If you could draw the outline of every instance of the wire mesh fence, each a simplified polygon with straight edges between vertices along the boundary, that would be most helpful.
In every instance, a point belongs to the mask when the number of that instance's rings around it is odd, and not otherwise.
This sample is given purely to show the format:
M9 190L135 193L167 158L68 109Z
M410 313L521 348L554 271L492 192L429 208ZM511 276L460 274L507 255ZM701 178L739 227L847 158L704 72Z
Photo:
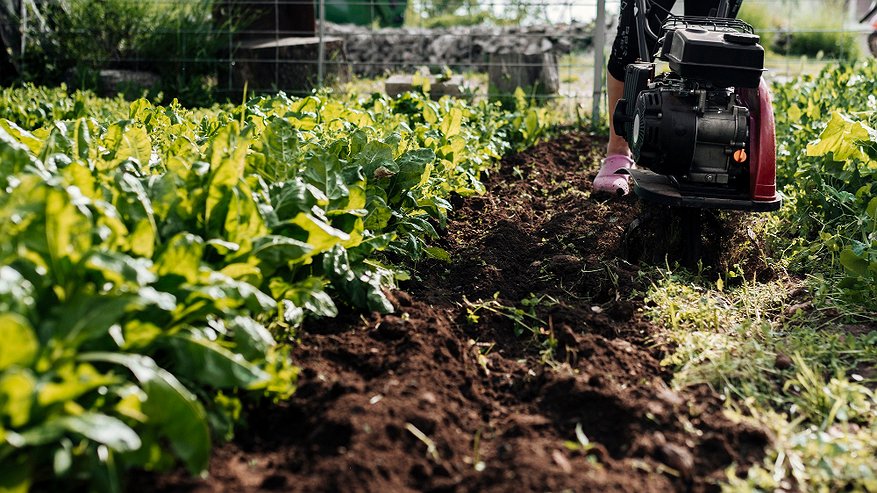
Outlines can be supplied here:
M483 3L464 0L93 0L0 0L0 80L6 83L29 81L40 84L60 83L110 92L150 89L195 105L225 99L239 100L244 91L307 94L315 88L350 84L364 91L382 89L385 78L393 74L429 73L434 89L448 84L450 93L509 99L520 85L530 97L557 101L572 116L590 112L595 94L602 96L603 65L615 34L619 0L495 0ZM754 25L768 51L768 78L784 78L817 71L831 61L871 56L868 40L875 28L869 19L859 22L870 6L869 0L745 0L740 16ZM605 22L594 22L602 2L605 6Z

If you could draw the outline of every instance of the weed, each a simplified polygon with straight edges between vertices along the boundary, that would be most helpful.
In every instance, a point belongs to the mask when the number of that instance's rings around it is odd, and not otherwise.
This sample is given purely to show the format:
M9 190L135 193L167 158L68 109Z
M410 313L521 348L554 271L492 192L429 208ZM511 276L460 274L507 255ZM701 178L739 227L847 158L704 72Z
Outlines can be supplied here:
M528 335L539 344L541 361L547 363L553 361L557 343L554 333L552 320L550 316L546 322L538 314L538 309L543 306L549 307L558 303L556 299L548 295L537 296L532 294L520 301L520 307L505 304L500 300L498 291L492 299L473 302L464 297L467 321L472 324L477 324L480 319L479 313L486 312L504 317L512 322L514 334L518 337Z
M406 429L419 440L427 446L427 455L434 461L439 461L440 459L435 442L410 422L405 423Z

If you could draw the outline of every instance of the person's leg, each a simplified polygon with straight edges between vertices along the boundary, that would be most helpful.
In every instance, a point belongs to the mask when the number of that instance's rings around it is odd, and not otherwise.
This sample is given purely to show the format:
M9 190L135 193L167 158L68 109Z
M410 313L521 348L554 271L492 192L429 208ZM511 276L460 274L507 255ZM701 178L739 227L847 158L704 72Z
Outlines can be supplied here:
M622 137L615 133L613 125L614 117L614 106L611 102L616 102L622 98L624 90L624 81L616 79L613 75L609 74L607 78L607 85L608 101L610 101L610 107L608 108L609 120L609 141L607 147L607 155L619 155L630 156L630 150L627 141Z
M619 170L629 168L634 164L630 156L631 152L625 139L613 131L613 118L614 106L611 102L616 102L623 96L624 82L617 79L610 73L607 78L607 90L610 103L609 114L609 140L606 157L601 164L600 170L594 180L594 191L622 195L629 193L629 183L627 175L616 174Z
M635 0L622 0L617 33L607 65L608 72L607 81L609 124L609 139L606 156L593 185L595 191L623 195L629 192L627 175L616 174L619 170L629 168L634 164L628 144L622 136L616 134L613 127L613 115L616 104L623 96L626 65L639 60L638 41L634 9ZM659 7L654 7L648 18L653 30L658 29L665 19L676 0L653 0ZM650 39L646 42L651 53L656 49L656 41Z

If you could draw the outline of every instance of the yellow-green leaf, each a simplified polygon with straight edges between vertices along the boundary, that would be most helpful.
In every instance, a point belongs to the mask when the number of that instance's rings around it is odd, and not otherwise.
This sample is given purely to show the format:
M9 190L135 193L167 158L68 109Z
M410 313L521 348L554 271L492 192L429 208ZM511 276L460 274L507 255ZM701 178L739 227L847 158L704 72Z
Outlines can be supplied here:
M0 352L0 371L14 365L28 366L35 360L39 347L39 342L36 335L27 320L17 314L11 313L0 314Z
M439 121L438 111L434 103L430 102L425 102L423 106L423 116L424 120L427 124L432 125Z
M7 371L0 376L0 416L4 415L8 417L9 424L13 427L21 427L28 423L35 396L36 380L30 370L18 369L12 369Z
M307 243L314 248L308 255L309 257L328 250L336 244L350 239L349 235L333 227L327 223L310 214L304 213L299 213L289 222L296 225L304 230L308 233Z
M443 134L446 138L452 137L460 132L462 125L463 111L455 107L450 109L450 110L442 121L440 127Z
M184 277L188 282L193 283L197 281L204 245L201 238L189 233L181 233L171 238L155 265L159 276L172 274Z
M852 121L838 112L833 112L830 122L820 135L817 141L808 145L806 151L807 156L823 156L831 152L835 160L842 161L850 159L865 159L866 157L858 143L869 140L869 134L863 123Z
M67 259L74 264L79 261L91 245L92 223L71 201L66 191L54 189L48 193L46 201L46 221L45 225L48 249L53 261L57 263L63 259Z

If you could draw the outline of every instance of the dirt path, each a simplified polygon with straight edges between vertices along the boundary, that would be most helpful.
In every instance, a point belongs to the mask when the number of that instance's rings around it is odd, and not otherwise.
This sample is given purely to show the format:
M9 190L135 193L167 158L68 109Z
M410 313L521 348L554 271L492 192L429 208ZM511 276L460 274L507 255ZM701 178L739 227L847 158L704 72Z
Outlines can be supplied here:
M285 491L712 491L730 463L747 464L759 459L768 438L760 431L731 422L722 415L720 398L704 387L678 393L668 389L669 373L660 366L661 352L650 340L659 330L640 317L641 300L631 294L638 285L636 268L620 260L623 230L637 215L636 199L593 199L590 194L593 171L602 143L582 133L572 133L505 160L499 173L487 179L487 195L459 201L443 243L454 261L419 264L416 279L395 294L396 315L348 315L337 320L310 322L293 354L302 369L299 392L287 403L249 410L249 430L240 429L234 442L218 448L211 463L211 479L197 482L176 474L157 479L156 489L198 491L280 490ZM577 428L592 442L588 447L577 446Z

